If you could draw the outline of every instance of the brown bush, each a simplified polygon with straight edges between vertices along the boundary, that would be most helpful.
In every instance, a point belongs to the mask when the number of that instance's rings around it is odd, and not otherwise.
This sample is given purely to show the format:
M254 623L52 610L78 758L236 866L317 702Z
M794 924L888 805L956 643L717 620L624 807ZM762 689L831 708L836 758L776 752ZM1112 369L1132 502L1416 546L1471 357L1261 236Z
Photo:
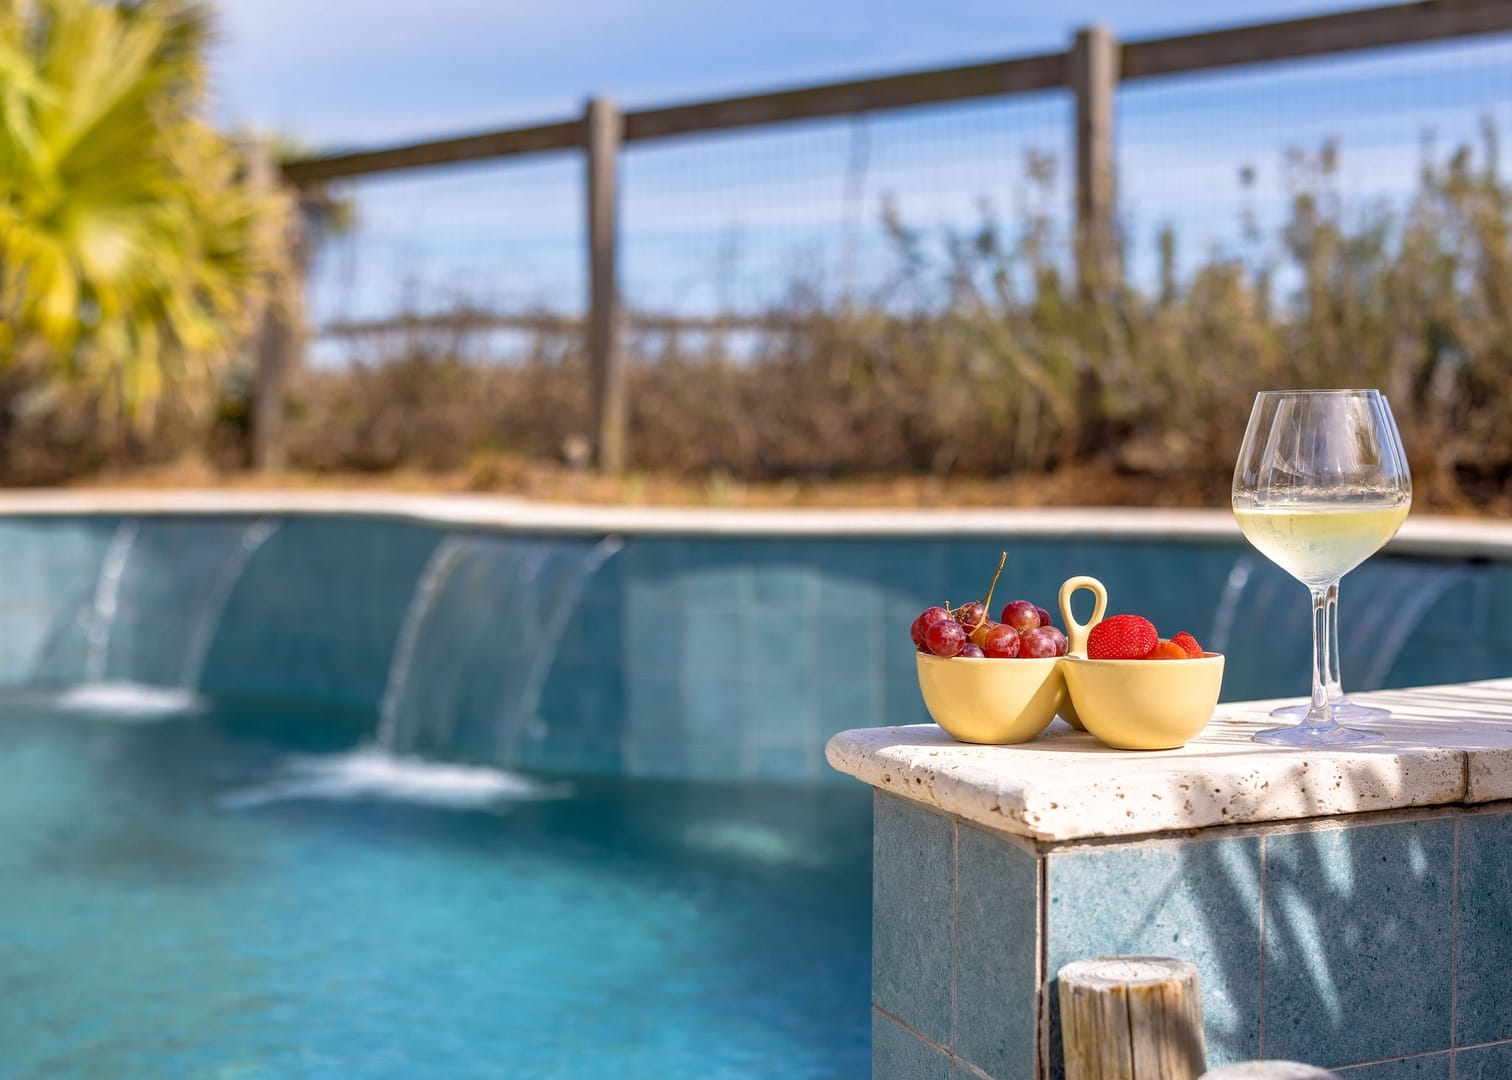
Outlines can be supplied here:
M1292 160L1296 184L1289 223L1262 259L1210 261L1183 283L1174 280L1174 233L1161 245L1168 265L1153 296L1129 287L1080 288L1054 253L1067 249L1046 218L1028 217L1009 232L992 219L947 240L944 265L919 258L919 238L889 216L899 268L888 289L862 303L827 307L798 285L755 333L702 332L696 340L647 331L629 335L631 451L636 469L693 477L721 475L737 479L1045 475L1066 467L1131 477L1129 492L1148 499L1151 478L1166 478L1188 498L1226 502L1234 454L1254 393L1261 388L1378 385L1392 400L1412 461L1419 503L1461 510L1506 497L1512 449L1512 192L1466 150L1430 171L1404 213L1347 217L1333 184L1334 155ZM556 461L578 457L590 427L586 364L574 333L546 328L511 362L487 364L461 359L478 352L461 341L407 340L382 362L304 374L293 403L290 452L297 468L318 471L456 470L492 453ZM41 474L13 465L11 429L0 429L9 478ZM83 469L101 456L70 444L58 450Z

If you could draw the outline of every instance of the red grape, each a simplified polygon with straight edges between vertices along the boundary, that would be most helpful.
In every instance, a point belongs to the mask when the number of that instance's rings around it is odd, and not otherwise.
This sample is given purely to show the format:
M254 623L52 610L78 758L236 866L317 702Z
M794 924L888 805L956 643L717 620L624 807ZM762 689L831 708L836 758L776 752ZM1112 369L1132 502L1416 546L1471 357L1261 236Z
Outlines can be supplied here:
M1040 619L1040 626L1045 627L1053 626L1053 620L1052 616L1048 610L1042 607L1036 607L1036 611Z
M967 635L965 629L955 620L946 618L936 621L927 629L925 637L928 650L935 655L946 657L957 656L967 643Z
M1011 626L1019 632L1025 632L1037 628L1041 625L1038 607L1025 600L1014 600L1005 605L1002 611L1001 622Z
M944 607L934 606L925 609L914 621L911 628L912 639L917 648L926 650L925 634L931 625L950 616Z
M950 614L969 631L975 628L986 619L987 611L982 603L973 601L955 608Z
M985 640L992 630L1000 626L1001 624L988 620L984 620L980 625L971 630L969 636L971 641L980 646L985 647Z
M1064 655L1066 643L1064 636L1055 627L1036 627L1023 633L1022 638L1020 656L1030 658L1048 658Z
M978 645L972 642L968 642L957 655L957 658L983 658L985 654L982 648Z
M1021 638L1018 632L1006 624L994 624L993 630L989 633L982 645L985 655L994 658L1013 658L1020 655Z

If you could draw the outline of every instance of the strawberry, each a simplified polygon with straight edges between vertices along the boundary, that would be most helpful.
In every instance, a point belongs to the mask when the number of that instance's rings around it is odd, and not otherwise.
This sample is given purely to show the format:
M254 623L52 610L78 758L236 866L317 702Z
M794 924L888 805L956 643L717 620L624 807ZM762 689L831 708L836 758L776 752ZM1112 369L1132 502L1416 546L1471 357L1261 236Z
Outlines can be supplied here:
M1183 649L1188 658L1200 658L1203 654L1203 649L1194 636L1184 631L1174 635L1171 641Z
M1090 659L1141 659L1149 655L1159 643L1159 637L1155 627L1150 621L1140 616L1129 614L1118 614L1106 618L1092 628L1087 641L1087 654Z
M1190 658L1183 647L1171 640L1160 640L1154 650L1147 655L1144 659L1157 660L1176 660Z

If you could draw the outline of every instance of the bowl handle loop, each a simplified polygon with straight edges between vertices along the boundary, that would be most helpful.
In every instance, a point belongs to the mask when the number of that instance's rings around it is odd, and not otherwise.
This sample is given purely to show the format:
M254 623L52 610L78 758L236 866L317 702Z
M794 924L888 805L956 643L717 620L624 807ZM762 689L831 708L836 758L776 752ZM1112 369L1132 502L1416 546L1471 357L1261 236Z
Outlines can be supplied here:
M1059 607L1067 628L1068 644L1068 654L1085 656L1089 631L1105 616L1107 604L1107 592L1101 581L1089 576L1077 576L1064 581L1059 592ZM1073 614L1071 602L1073 595L1084 588L1094 594L1094 606L1091 618L1086 624L1077 622Z

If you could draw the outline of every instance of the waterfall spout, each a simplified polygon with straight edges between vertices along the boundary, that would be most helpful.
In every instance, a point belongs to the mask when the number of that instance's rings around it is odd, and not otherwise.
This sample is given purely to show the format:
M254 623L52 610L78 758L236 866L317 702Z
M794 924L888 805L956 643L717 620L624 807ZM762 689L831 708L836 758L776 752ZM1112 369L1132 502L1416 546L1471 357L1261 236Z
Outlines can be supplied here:
M87 683L98 683L104 680L107 669L110 640L119 606L121 584L132 548L141 529L136 521L123 521L117 528L104 555L95 591L86 634L87 648L84 673Z

